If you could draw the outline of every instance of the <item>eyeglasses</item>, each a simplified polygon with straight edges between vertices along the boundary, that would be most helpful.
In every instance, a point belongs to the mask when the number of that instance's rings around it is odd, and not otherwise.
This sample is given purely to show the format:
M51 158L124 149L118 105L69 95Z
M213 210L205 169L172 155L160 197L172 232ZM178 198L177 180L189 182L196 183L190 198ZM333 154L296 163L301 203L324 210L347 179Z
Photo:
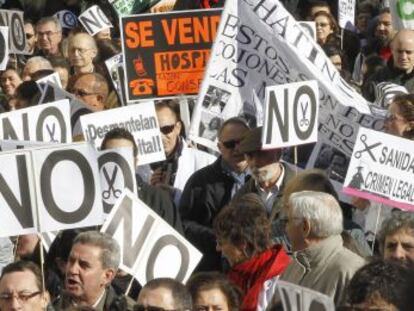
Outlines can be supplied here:
M171 133L174 129L176 124L172 124L174 125L168 125L161 127L160 128L161 133L165 135L167 135Z
M317 26L322 27L326 27L330 25L327 23L316 23L316 27L319 27Z
M84 90L80 89L76 89L72 90L72 93L77 96L82 97L93 95L97 95L99 93L93 92L88 92Z
M237 146L236 145L240 143L240 139L236 140L238 139L231 139L233 140L223 141L222 144L228 149L233 149Z
M45 32L37 32L38 37L46 36L50 38L53 35L59 32L57 31L47 31Z
M15 296L16 298L16 299L22 302L26 302L30 299L42 293L41 291L32 292L21 291L23 292L13 293L0 293L0 300L8 302L12 300Z
M134 304L133 311L177 311L179 310L171 309L165 309L161 307L154 306L148 305L147 306L141 305L137 305L139 304L135 305Z
M71 53L75 54L77 51L80 55L84 55L87 51L92 50L92 48L81 48L71 47L70 50Z

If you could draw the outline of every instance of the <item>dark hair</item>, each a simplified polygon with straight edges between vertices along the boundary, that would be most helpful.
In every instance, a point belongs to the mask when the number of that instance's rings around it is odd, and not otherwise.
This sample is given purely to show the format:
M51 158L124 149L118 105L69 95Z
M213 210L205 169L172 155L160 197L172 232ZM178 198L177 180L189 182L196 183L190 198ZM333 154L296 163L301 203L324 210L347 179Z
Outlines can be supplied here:
M34 81L36 81L45 77L49 75L54 73L56 71L49 69L42 69L35 72L31 75L31 79Z
M250 129L250 128L247 122L244 118L240 117L233 117L224 121L219 130L217 135L219 138L224 128L228 125L239 125L247 129L247 130Z
M121 50L112 40L106 39L102 40L97 40L97 45L98 49L99 57L101 61L104 61L122 52L121 51Z
M174 299L174 309L182 311L187 310L192 310L192 301L191 296L187 288L181 283L173 279L169 278L157 278L152 280L151 280L142 288L141 293L145 290L155 290L159 288L164 288L170 290L171 294Z
M29 102L29 106L31 106L38 97L40 97L40 91L38 87L36 82L32 80L28 81L23 81L16 89L15 93L15 97L18 99L24 100Z
M240 304L242 297L242 293L240 289L230 281L226 276L221 273L217 272L201 272L193 275L189 280L186 285L191 295L194 305L201 291L205 291L213 289L219 289L226 298L228 309L231 311L238 311L240 308Z
M17 272L22 272L29 271L33 273L35 277L36 283L37 286L39 290L42 290L42 276L41 271L38 265L31 261L20 260L20 261L13 262L4 267L1 274L0 281L2 280L5 275L10 273Z
M376 260L368 264L357 271L349 283L347 297L348 303L353 304L357 304L362 303L368 299L373 298L373 295L378 295L387 302L393 304L400 311L412 310L414 303L414 299L412 292L414 277L414 272L397 263L389 261Z
M225 239L230 241L234 246L239 247L245 245L244 251L247 258L250 258L264 251L270 247L272 243L270 238L271 226L265 207L263 200L255 193L248 193L238 198L234 199L225 207L221 210L214 221L213 226L214 231L218 239Z
M52 56L54 57L50 57L49 60L53 68L54 67L59 67L64 68L68 70L69 73L70 71L70 64L67 58L66 58L59 56Z
M176 116L176 118L177 122L181 121L180 114L180 109L178 101L172 99L170 100L163 100L156 102L155 107L156 111L158 111L164 108L167 108L171 110Z
M414 94L402 94L394 97L392 101L392 104L394 104L398 106L401 116L408 122L413 122L414 124ZM413 127L408 129L403 132L402 137L413 140L414 138L414 125Z
M138 154L138 149L136 143L132 134L127 130L123 128L114 128L105 134L105 136L101 144L101 150L106 150L106 144L108 140L115 139L125 139L129 141L133 144L133 154L135 158Z

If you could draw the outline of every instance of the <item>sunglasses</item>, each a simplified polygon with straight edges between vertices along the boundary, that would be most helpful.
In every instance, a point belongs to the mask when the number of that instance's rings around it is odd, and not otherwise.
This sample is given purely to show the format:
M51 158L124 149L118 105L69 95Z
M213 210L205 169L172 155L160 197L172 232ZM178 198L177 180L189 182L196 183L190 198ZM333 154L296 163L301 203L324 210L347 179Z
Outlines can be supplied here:
M174 129L176 124L172 124L174 125L169 125L161 127L160 128L161 133L165 135L167 135L171 133Z
M237 146L236 145L240 143L240 140L232 139L233 140L229 140L221 143L228 149L233 149Z

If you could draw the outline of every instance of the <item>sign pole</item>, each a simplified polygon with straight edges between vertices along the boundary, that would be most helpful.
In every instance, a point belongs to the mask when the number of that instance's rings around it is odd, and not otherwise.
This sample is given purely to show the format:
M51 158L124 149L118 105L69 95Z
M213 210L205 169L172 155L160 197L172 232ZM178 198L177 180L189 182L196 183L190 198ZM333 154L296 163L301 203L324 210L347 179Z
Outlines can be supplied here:
M134 278L131 274L131 279L125 292L125 296L128 296L130 291L131 290L134 279Z
M371 255L375 254L374 253L375 243L378 230L379 222L380 217L383 204L381 204L378 209L377 217L375 226L374 237L371 249Z
M40 233L38 234L40 246L40 263L42 279L42 294L43 298L45 298L44 296L46 291L45 282L44 262L44 257L43 242L41 234Z
M341 28L341 50L343 50L343 44L344 30L345 29Z
M294 159L295 171L295 175L299 174L298 173L298 169L297 165L298 161L297 146L294 146Z

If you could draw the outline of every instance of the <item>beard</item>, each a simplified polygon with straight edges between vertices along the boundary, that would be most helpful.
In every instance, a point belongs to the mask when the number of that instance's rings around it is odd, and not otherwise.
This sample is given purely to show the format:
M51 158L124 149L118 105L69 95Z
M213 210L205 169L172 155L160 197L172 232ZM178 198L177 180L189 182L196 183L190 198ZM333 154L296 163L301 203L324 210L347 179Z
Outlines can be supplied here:
M251 171L253 177L258 183L262 183L267 182L271 180L273 176L272 171L268 169L256 169L256 168Z

